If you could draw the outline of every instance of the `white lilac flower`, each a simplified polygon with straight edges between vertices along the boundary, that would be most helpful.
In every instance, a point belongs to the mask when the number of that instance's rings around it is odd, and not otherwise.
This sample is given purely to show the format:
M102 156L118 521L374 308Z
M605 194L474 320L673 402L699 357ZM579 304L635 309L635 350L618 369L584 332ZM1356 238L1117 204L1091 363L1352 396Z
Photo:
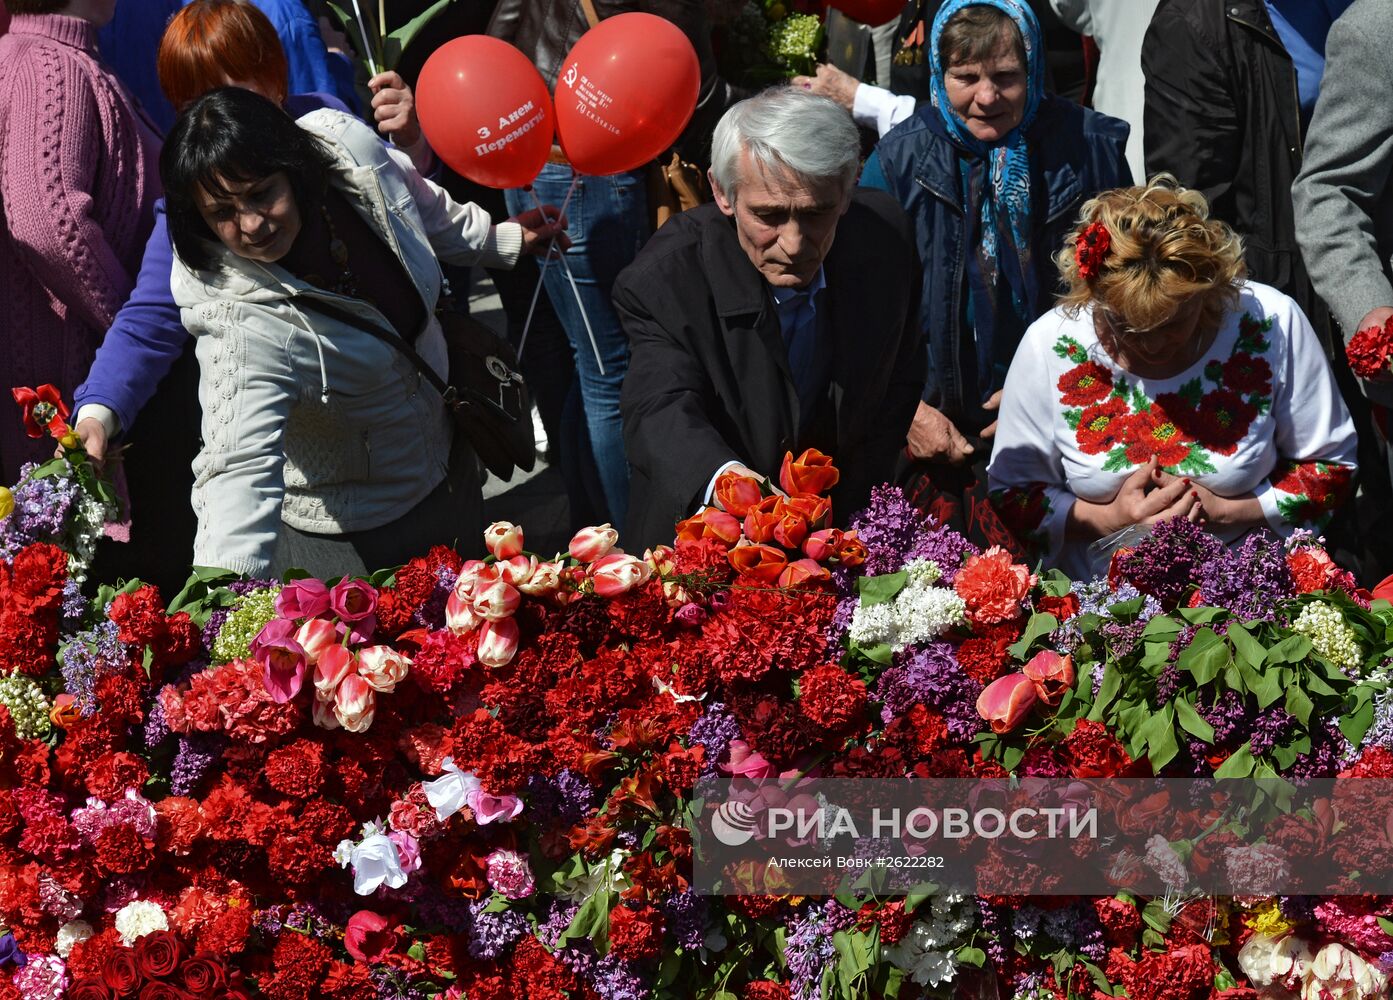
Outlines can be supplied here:
M882 957L905 972L917 985L935 987L952 980L957 970L955 955L956 948L946 948L932 925L938 922L921 920L913 924L907 934L894 945L882 948Z
M1364 661L1357 635L1344 621L1340 611L1325 602L1313 601L1306 606L1293 624L1295 630L1309 638L1316 653L1346 673L1354 675Z
M870 606L862 604L856 608L849 629L849 640L857 646L868 647L891 643L896 633L894 608L889 602Z
M898 650L927 641L965 621L966 604L954 590L928 585L908 586L897 595L894 602L897 631L893 645Z
M75 944L93 937L94 928L86 921L76 920L65 924L60 927L55 938L55 952L64 959L68 958Z
M22 739L45 739L51 731L49 712L50 705L41 688L33 678L18 673L0 677L0 703L9 709L18 737Z
M135 900L121 908L115 915L114 924L123 944L129 947L134 945L135 941L148 934L169 929L168 919L163 909L157 903L141 900Z
M907 563L903 568L907 575L909 585L930 586L938 582L942 576L942 571L934 561L922 558L916 558Z

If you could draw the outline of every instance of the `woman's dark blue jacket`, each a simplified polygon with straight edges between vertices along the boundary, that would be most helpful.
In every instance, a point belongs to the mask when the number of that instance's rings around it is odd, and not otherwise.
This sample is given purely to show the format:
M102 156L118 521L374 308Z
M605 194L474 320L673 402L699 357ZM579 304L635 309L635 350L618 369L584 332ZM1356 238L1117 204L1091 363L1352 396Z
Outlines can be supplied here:
M975 235L976 224L966 216L959 160L969 154L951 140L936 108L926 103L882 138L862 177L862 185L885 188L897 198L915 223L917 247L924 267L920 319L928 340L929 374L922 399L948 416L965 433L974 434L993 418L979 406L995 387L979 386L976 370L963 363L961 346L966 335L966 267L969 235ZM1077 218L1084 202L1103 190L1132 183L1124 153L1130 127L1125 123L1049 94L1042 102L1027 135L1032 177L1032 227L1031 256L1040 293L1035 318L1051 309L1061 280L1053 258ZM1016 344L1000 344L996 353L1009 359Z

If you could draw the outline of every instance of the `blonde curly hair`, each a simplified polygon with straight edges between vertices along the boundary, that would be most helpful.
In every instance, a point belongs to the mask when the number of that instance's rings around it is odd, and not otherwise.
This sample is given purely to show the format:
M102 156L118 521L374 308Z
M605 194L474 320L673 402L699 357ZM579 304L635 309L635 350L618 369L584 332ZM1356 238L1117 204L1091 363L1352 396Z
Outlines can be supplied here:
M1209 217L1209 206L1201 193L1182 187L1172 175L1160 173L1146 185L1105 191L1085 204L1079 221L1055 259L1068 290L1058 302L1072 318L1088 303L1106 309L1133 330L1148 330L1168 323L1188 300L1202 299L1201 323L1212 327L1237 301L1239 284L1246 276L1241 239L1226 223ZM1081 268L1077 253L1080 239L1095 222L1107 232L1108 247L1094 268Z

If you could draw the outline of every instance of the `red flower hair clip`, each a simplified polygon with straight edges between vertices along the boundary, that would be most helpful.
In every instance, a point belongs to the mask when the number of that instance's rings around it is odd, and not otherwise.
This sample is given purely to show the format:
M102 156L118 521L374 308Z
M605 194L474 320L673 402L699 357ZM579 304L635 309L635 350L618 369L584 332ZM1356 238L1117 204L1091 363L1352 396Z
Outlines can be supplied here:
M1103 224L1095 221L1084 228L1077 238L1075 256L1080 274L1086 282L1091 282L1099 273L1111 243L1109 232Z

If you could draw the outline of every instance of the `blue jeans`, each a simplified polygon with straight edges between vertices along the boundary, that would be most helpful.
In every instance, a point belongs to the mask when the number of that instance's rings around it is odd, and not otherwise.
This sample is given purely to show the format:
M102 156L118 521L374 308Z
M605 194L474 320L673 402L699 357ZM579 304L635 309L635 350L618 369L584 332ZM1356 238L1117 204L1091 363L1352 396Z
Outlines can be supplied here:
M619 398L628 363L628 342L610 300L616 275L633 260L650 233L644 171L605 177L581 176L567 208L568 232L574 245L565 254L604 366L602 375L575 295L564 270L555 259L547 269L544 281L548 296L565 330L574 356L589 437L610 522L622 531L628 503L628 468L624 450ZM539 201L561 207L572 181L571 167L548 163L532 186ZM518 189L506 192L509 213L515 214L535 207L531 195Z

